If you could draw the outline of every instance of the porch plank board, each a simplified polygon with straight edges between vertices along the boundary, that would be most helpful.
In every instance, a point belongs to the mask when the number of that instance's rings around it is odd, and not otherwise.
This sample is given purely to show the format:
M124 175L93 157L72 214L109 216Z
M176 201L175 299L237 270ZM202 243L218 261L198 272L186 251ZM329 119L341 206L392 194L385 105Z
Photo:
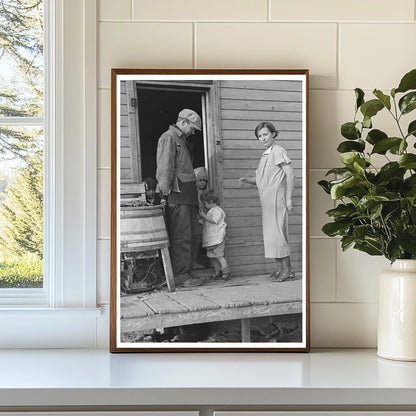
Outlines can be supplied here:
M123 298L120 327L122 332L139 331L183 325L257 317L271 316L302 312L302 289L301 280L297 280L278 283L268 281L267 275L253 276L240 276L225 282L209 281L201 287L178 289L177 292L169 293L159 291L144 295L129 295ZM144 311L150 306L153 313L145 315Z
M120 315L122 319L126 318L141 317L146 317L150 316L155 315L155 311L149 307L146 303L142 301L138 301L138 295L134 295L127 297L121 297L121 304Z
M177 302L181 304L191 311L202 311L206 310L219 309L221 306L214 300L209 300L204 297L199 293L195 293L190 291L176 291L178 292L173 292L168 295Z
M186 312L189 312L189 309L183 305L179 303L174 299L173 299L165 292L157 292L153 294L148 294L143 301L153 310L158 314L174 314Z

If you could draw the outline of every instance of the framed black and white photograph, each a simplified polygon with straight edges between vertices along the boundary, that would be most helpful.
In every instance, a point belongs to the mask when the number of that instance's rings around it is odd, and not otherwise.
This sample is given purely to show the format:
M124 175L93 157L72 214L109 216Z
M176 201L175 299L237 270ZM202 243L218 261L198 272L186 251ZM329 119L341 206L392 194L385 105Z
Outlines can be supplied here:
M309 351L309 301L308 116L308 70L178 70L112 69L112 151L110 352L128 352Z

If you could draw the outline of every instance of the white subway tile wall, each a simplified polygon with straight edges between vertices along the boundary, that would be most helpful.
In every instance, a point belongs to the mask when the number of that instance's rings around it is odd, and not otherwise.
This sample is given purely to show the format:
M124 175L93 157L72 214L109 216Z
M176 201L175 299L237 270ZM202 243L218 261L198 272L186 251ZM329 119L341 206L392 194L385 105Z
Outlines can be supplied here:
M133 12L133 19L143 21L143 20L194 21L237 21L241 20L246 21L267 21L268 17L268 0L200 0L196 1L184 0L154 0L150 1L146 0L132 0Z
M110 89L100 89L98 92L97 104L98 120L97 128L99 139L97 145L97 162L99 167L105 167L107 168L111 166L111 94Z
M313 238L310 242L310 296L311 302L335 302L336 298L336 280L334 277L336 274L336 256L338 240L334 239L320 238Z
M118 1L110 0L100 0L98 4L98 19L102 21L105 20L131 20L131 8L132 10L131 0L116 0Z
M345 89L350 89L359 86L363 89L391 89L410 68L414 68L416 64L416 23L405 23L401 24L395 23L372 23L370 24L340 24L339 55L340 62L339 87Z
M324 212L335 205L317 185L327 169L339 165L336 148L341 139L339 125L354 118L354 87L361 87L369 96L374 88L389 90L397 85L401 75L416 66L416 47L415 0L340 0L336 2L328 0L291 0L201 0L197 1L181 0L98 0L98 173L98 300L105 305L109 303L110 225L110 166L111 162L110 99L110 68L308 68L310 72L310 135L309 150L311 269L311 342L313 347L376 347L377 317L377 275L389 265L386 260L353 251L342 252L338 240L325 237L320 228L328 220ZM385 115L375 119L379 128L392 128L392 121Z
M98 209L97 218L98 224L97 228L98 238L105 238L110 236L110 223L111 195L111 172L109 168L99 168L97 178L98 200Z
M193 23L162 23L112 22L107 21L99 23L98 34L98 85L102 88L111 88L111 68L119 68L192 68L193 28Z
M352 0L348 1L318 0L311 1L301 0L292 0L289 2L285 0L271 0L271 20L292 20L317 21L335 21L339 22L348 21L413 21L414 0L397 0L393 3L389 0Z
M337 82L337 25L330 23L319 23L315 24L301 23L202 23L196 25L196 68L283 68L287 69L298 68L310 68L310 79L311 87L327 89L336 88Z

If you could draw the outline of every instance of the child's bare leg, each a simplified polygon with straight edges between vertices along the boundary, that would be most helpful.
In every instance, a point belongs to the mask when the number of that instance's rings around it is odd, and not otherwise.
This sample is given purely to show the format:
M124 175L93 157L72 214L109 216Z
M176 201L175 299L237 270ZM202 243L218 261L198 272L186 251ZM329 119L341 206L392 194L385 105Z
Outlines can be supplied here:
M221 266L217 259L215 258L209 258L210 260L211 266L214 270L216 276L219 275L220 275Z
M228 266L228 264L225 258L226 257L219 257L216 259L220 265L222 269Z
M230 268L226 259L224 258L226 257L219 257L217 259L221 267L221 270L223 279L226 279L230 277Z

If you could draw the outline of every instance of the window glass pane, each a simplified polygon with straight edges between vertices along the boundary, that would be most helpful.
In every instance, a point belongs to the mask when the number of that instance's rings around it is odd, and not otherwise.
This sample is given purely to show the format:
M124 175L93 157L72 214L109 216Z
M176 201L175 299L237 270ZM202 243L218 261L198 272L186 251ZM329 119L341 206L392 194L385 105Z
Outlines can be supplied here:
M43 12L42 8L43 2L39 0L0 0L0 117L9 116L18 117L43 116L43 74L44 70L43 47Z
M43 47L43 0L0 0L0 288L37 288L43 286L43 150L44 146L43 125L44 66Z
M43 171L43 128L30 126L23 127L1 126L2 130L7 131L8 137L13 137L9 142L15 141L14 147L19 148L20 155L16 156L8 147L3 144L2 148L0 167L0 288L42 287L43 283Z

